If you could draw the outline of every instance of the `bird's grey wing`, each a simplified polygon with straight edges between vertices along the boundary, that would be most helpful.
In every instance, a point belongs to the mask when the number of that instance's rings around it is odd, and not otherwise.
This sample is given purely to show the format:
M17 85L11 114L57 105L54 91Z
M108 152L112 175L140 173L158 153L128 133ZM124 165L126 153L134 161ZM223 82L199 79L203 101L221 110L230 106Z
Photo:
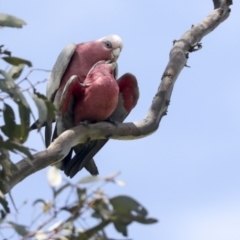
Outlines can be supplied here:
M72 43L66 46L61 52L58 57L55 64L54 65L47 83L46 95L49 100L53 102L54 102L54 98L57 91L60 85L63 75L66 70L74 52L76 48L76 44ZM47 148L50 145L52 136L52 122L55 120L50 117L48 117L46 121L45 128L45 144ZM58 110L58 102L55 103L56 110Z
M54 65L47 83L46 95L49 100L53 101L53 99L52 98L55 93L59 87L60 85L61 80L69 63L76 48L76 44L72 43L70 44L69 44L62 50L57 59Z

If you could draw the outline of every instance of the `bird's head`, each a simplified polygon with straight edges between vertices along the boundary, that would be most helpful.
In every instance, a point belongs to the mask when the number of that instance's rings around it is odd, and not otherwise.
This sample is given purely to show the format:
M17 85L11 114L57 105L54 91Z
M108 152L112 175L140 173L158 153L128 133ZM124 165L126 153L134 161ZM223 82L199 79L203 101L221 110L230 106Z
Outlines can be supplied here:
M102 60L98 62L93 65L89 72L87 78L90 75L97 73L100 74L104 74L109 73L113 75L116 73L114 72L116 67L117 67L117 63L116 62L111 60L105 61L106 60Z
M100 39L96 40L96 42L101 43L101 46L105 51L110 53L111 54L111 58L107 59L110 60L116 61L118 58L123 47L123 42L121 38L117 35L110 35L105 37L104 37Z

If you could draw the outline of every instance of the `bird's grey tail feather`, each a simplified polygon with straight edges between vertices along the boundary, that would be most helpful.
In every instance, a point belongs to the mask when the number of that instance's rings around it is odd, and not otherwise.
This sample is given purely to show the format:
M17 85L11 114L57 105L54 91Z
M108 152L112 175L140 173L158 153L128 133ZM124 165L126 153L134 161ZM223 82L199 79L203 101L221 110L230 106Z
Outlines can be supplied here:
M80 171L84 166L92 175L98 175L98 170L96 165L93 159L92 159L95 154L105 145L108 140L102 139L104 140L101 140L91 141L88 145L80 144L76 146L73 148L76 154L72 159L68 158L64 158L64 165L63 169L66 175L71 177L71 178L75 176L79 170Z

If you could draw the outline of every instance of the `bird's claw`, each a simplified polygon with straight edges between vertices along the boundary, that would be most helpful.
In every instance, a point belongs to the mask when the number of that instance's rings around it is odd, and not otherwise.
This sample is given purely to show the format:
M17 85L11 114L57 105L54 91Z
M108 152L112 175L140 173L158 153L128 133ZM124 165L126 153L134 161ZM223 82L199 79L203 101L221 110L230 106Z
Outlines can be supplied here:
M84 88L86 88L90 86L92 84L80 83L80 85Z
M89 137L88 137L85 143L85 145L87 145L91 142L91 138Z
M110 123L117 127L118 126L118 122L110 118L106 119L105 121Z
M86 127L89 127L89 125L91 122L86 120L79 123Z

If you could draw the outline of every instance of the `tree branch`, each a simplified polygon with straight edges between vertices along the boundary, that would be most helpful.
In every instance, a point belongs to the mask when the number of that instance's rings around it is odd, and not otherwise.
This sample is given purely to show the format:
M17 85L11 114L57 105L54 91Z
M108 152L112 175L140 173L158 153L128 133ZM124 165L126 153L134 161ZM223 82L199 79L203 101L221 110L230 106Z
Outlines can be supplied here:
M230 12L229 6L232 4L232 0L213 0L215 10L201 22L183 34L183 35L179 40L175 41L170 53L170 59L162 76L160 85L154 98L146 117L142 120L136 122L119 124L116 126L112 124L104 122L100 122L95 124L91 124L87 126L83 125L78 126L66 131L62 134L45 150L34 155L34 161L27 158L20 161L16 164L18 170L14 172L12 176L1 186L3 192L8 193L14 186L27 177L35 172L40 170L64 158L72 147L80 143L84 143L90 140L103 139L116 139L127 140L141 138L148 136L158 129L158 127L162 118L166 114L174 84L181 71L186 64L189 51L190 52L196 51L200 47L199 43L205 35L209 34L212 31L229 16Z

